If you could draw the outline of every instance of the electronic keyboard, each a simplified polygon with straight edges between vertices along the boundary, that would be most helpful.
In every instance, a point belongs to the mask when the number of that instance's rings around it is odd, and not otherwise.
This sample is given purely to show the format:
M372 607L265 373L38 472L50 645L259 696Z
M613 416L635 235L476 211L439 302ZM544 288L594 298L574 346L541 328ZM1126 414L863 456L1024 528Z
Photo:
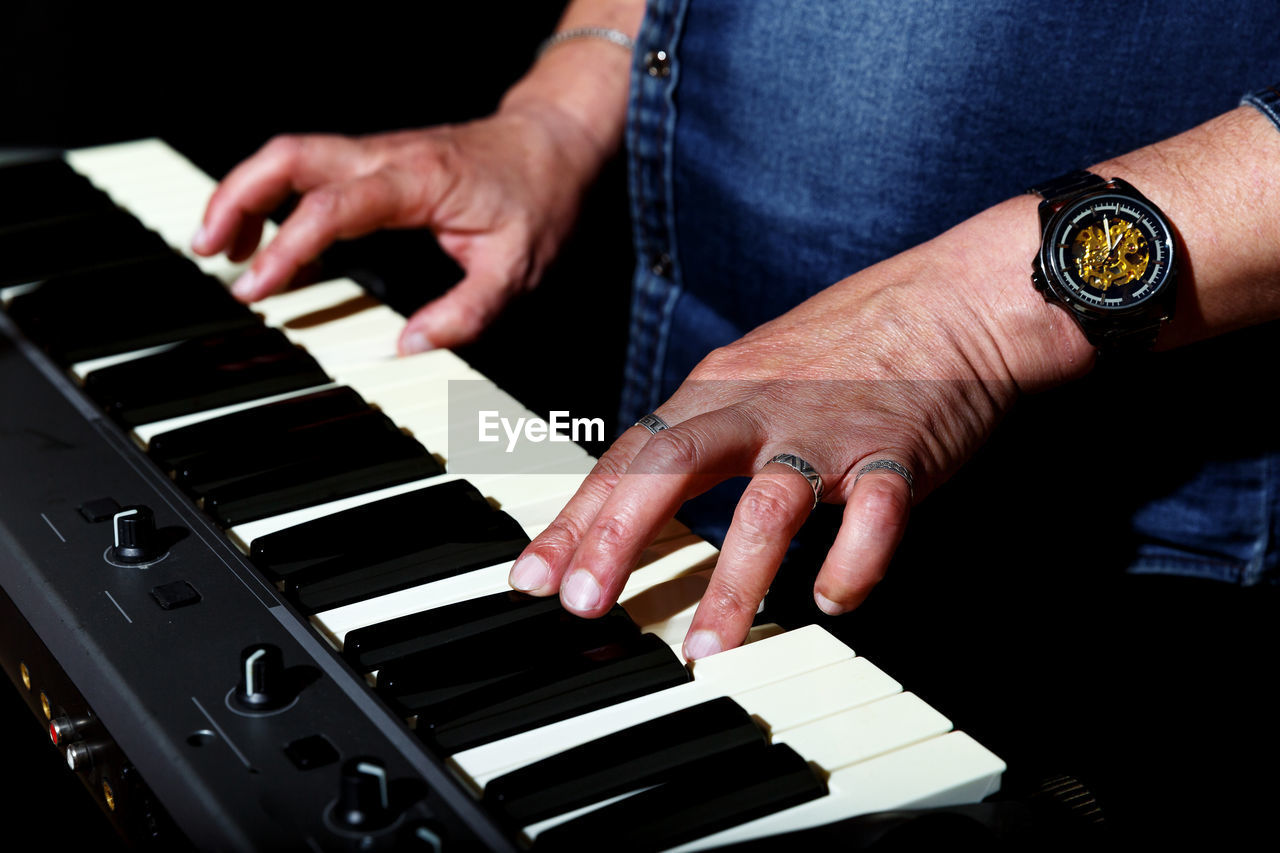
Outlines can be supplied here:
M115 827L132 842L214 849L577 850L605 835L620 849L705 849L885 810L975 803L998 790L1004 763L889 676L821 628L757 624L745 646L688 664L679 650L717 551L674 521L647 550L613 611L594 621L571 616L553 600L517 595L505 583L512 561L570 498L595 460L564 435L510 453L477 430L478 417L537 418L449 350L395 357L402 317L344 278L290 290L245 308L225 288L243 269L223 258L197 258L185 248L215 183L161 141L143 140L0 169L0 377L8 404L0 414L0 663Z

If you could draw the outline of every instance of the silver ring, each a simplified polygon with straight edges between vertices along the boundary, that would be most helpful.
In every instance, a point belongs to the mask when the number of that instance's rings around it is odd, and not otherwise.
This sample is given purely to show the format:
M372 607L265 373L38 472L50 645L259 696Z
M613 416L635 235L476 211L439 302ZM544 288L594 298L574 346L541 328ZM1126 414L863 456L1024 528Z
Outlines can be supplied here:
M663 419L654 413L651 413L644 416L637 421L635 425L639 425L644 427L652 434L671 428Z
M914 498L914 480L912 474L905 466L891 459L881 458L868 463L859 470L855 478L855 484L865 474L877 470L888 470L900 475L908 485L910 494Z
M824 485L821 477L811 464L795 454L787 453L781 453L771 458L770 463L778 463L788 466L802 475L810 485L814 495L813 509L817 507L824 492Z

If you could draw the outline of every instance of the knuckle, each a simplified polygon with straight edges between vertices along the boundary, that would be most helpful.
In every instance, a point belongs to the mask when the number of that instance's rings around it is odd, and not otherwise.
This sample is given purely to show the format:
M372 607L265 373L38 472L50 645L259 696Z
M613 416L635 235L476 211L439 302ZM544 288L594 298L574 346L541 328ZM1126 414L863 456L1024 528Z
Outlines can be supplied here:
M725 579L706 592L703 601L710 609L717 621L734 620L755 612L758 602L733 579Z
M629 543L632 537L625 521L615 516L605 516L596 520L593 526L592 532L596 545L603 550L610 551L624 547Z
M702 456L701 443L693 430L679 425L654 434L648 441L645 448L651 448L661 461L663 467L685 472L690 472L695 470Z
M342 195L341 191L332 186L323 186L307 192L300 203L300 211L307 218L324 222L331 220L338 215L342 206Z
M888 528L896 528L902 524L910 509L910 499L905 489L894 481L882 476L862 478L858 492L858 509L871 523Z
M611 449L598 459L591 472L590 478L610 490L620 482L628 467L627 462L618 451Z
M737 512L739 524L743 527L743 532L759 535L767 535L786 525L788 519L794 512L794 502L787 488L776 480L764 480L752 484L740 499Z
M263 154L288 162L293 162L301 156L305 147L305 137L295 134L279 134L270 139L262 149Z
M537 538L537 545L549 547L556 550L575 547L580 539L581 531L580 527L567 517L562 514L550 523Z

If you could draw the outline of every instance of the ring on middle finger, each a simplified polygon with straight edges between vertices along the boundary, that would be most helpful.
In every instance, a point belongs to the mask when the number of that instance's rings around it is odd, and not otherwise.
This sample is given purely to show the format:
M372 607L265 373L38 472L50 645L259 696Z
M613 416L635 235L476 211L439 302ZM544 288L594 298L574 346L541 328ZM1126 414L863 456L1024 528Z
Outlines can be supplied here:
M802 475L810 485L814 495L813 508L817 507L824 492L824 486L821 476L812 465L798 455L790 453L781 453L768 460L772 463L778 463L788 466Z

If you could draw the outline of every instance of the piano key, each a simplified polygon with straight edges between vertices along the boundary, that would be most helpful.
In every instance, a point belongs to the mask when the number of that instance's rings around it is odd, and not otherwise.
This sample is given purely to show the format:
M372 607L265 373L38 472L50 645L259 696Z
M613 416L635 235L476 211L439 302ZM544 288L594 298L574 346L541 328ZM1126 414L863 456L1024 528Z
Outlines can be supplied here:
M421 586L315 613L313 623L339 646L347 631L400 616L509 590L508 578L512 560ZM717 549L695 535L652 544L643 552L638 566L629 577L619 600L625 608L630 598L660 583L708 569L714 564Z
M560 753L576 750L640 723L627 721L655 719L722 695L731 698L744 709L770 738L782 743L787 734L822 719L902 693L901 685L865 658L849 657L794 675L779 673L765 685L747 681L717 692L707 689L704 677L697 693L681 688L666 697L655 696L618 711L623 713L584 719L581 728L561 730L554 726L530 735L532 739L524 744L519 737L499 743L513 748L503 756L498 744L493 745L494 766L484 764L484 754L456 756L462 778L477 792L485 791L495 778L531 767ZM757 647L776 641L776 637L756 641ZM675 702L674 710L669 706L674 698L688 703ZM695 686L700 683L695 670Z
M340 416L369 410L367 402L350 387L340 386L246 409L236 413L156 435L148 443L147 452L162 468L173 469L180 463L214 448L242 445L257 438L278 435L293 427L316 423Z
M710 767L700 767L675 780L595 810L535 834L533 850L561 850L588 849L608 837L610 849L645 851L664 849L733 826L758 815L773 813L826 795L827 786L801 756L786 746L772 746L758 753L731 754L727 760Z
M829 795L775 814L746 821L674 848L671 853L689 853L834 822L848 817L891 810L933 808L979 802L999 790L1000 778L1006 768L1004 762L964 733L955 731L837 769L827 777Z
M357 568L414 553L427 536L443 542L456 531L487 524L495 512L475 486L463 480L453 480L336 513L256 539L250 552L250 558L256 567L269 578L281 580L305 571Z
M720 697L671 713L565 751L492 780L484 789L484 801L515 826L525 826L624 794L667 781L688 766L728 752L746 749L758 754L769 744L764 732L743 707L728 697Z
M505 513L496 510L485 524L451 530L445 542L425 544L412 555L386 560L376 565L347 570L336 568L316 568L293 574L284 581L285 593L294 599L305 612L315 613L453 577L462 576L492 564L513 561L530 541L520 526Z
M175 150L158 139L146 139L71 151L64 156L67 163L161 235L169 245L191 258L206 272L230 283L247 268L247 263L233 263L221 255L214 258L201 258L190 251L189 242L201 222L204 208L217 183ZM277 226L269 221L264 224L264 242L273 238Z
M173 478L178 485L194 495L201 495L219 486L323 456L336 457L344 455L348 448L363 444L372 444L400 433L398 427L386 416L366 406L364 409L287 427L276 431L262 431L235 436L231 442L208 446L207 450L189 457L174 469Z
M264 328L251 328L232 333L188 340L164 352L96 371L85 377L85 388L114 418L127 425L141 424L296 390L329 384L330 380L311 356L289 343L278 331Z
M452 373L468 378L482 377L450 351L438 350L409 357L384 360L360 365L336 365L330 372L337 382L257 399L136 426L131 433L137 443L145 448L154 435L182 428L268 403L292 398L327 388L336 387L338 382L355 388L372 403L383 389L395 388L413 379L415 373L422 373L424 377ZM72 366L73 375L86 375L91 364Z
M0 256L6 260L0 275L0 287L10 287L88 269L102 268L119 263L167 254L170 250L159 236L147 230L134 218L124 211L114 209L103 213L9 229L0 234Z
M599 619L582 619L561 609L490 634L473 634L456 642L456 646L440 646L390 660L377 670L376 691L385 702L404 716L411 716L426 708L438 707L517 675L546 681L546 676L529 674L547 670L553 661L596 655L604 648L636 644L642 632L621 607L616 607Z
M555 618L564 612L556 597L535 597L512 591L457 603L449 607L415 613L360 628L348 633L344 639L342 654L357 671L373 671L393 660L478 636L492 637L496 634L505 634L512 625L525 629L548 617Z
M231 331L260 323L257 317L228 294L219 282L202 274L191 262L173 254L52 278L32 292L14 298L6 309L25 334L63 365L135 351L188 338ZM78 310L69 313L66 306L75 304Z
M733 696L854 658L854 651L819 626L810 625L689 663L693 678L691 683L586 714L567 722L557 723L452 755L449 762L461 780L478 792L489 778L597 738L722 695ZM873 673L866 678L868 693L886 688Z
M944 735L951 730L951 722L912 693L901 693L823 717L789 732L787 736L773 735L770 744L788 746L827 776L852 765ZM582 813L582 806L598 802L603 812L612 806L584 792L581 798L587 798L587 803L579 803L577 813L565 810L545 818L525 831L531 837L563 823L572 822ZM722 757L714 756L665 770L676 780L697 773L706 773L708 780L718 778L717 765L726 760ZM609 759L600 753L598 743L592 744L595 755L578 756L577 766L585 773L600 772L597 768ZM791 829L808 828L802 815L792 814L788 819ZM526 784L531 773L536 779L540 766L529 767L525 775ZM503 779L495 779L492 784L501 787Z
M114 207L113 201L60 159L49 159L25 163L13 164L0 169L0 230L53 220L100 213Z
M687 682L690 675L680 659L660 637L642 634L634 644L621 643L594 650L571 661L563 659L435 707L418 709L417 732L444 753L457 752L524 731Z
M340 363L359 363L379 359L392 359L396 354L396 342L405 322L403 317L366 294L359 285L348 279L338 279L279 293L254 304L255 310L267 325L281 330L296 344L305 348L327 366L335 366Z
M201 501L202 506L220 525L227 527L398 483L413 482L443 473L443 467L416 439L395 431L375 443L354 445L329 454L320 453L275 470L266 471L204 491Z

